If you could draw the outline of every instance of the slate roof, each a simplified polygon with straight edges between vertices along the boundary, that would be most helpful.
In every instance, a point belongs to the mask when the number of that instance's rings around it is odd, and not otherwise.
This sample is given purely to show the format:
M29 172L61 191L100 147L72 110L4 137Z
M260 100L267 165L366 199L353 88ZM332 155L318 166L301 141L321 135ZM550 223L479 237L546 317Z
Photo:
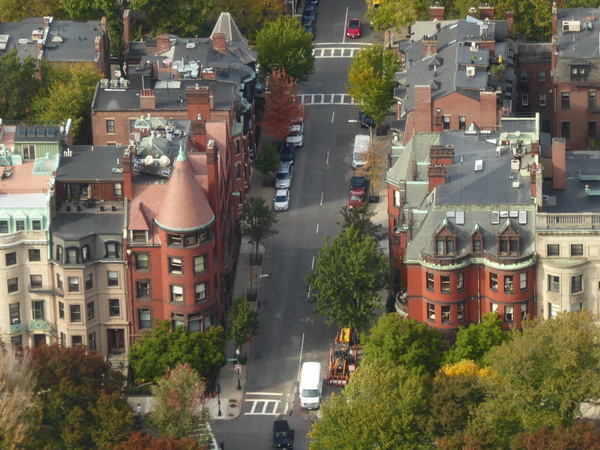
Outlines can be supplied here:
M60 142L61 138L61 131L59 126L37 126L17 125L15 130L14 141L15 143L26 142L24 143L41 142Z
M72 152L72 156L66 157L62 153L56 175L56 180L64 183L83 182L98 182L102 181L113 182L118 182L123 180L123 175L120 171L115 171L119 162L123 158L124 148L115 145L107 146L73 145L67 148Z
M120 212L84 213L57 213L52 221L51 228L51 233L65 240L77 240L92 235L103 235L107 234L121 236L124 225L124 216L122 211Z
M600 57L600 44L599 40L600 26L600 8L568 8L557 10L557 61L553 76L553 82L570 81L570 65L574 63L586 65ZM588 82L600 82L600 70L591 70L587 79ZM569 24L569 32L562 29ZM578 27L580 31L571 31Z
M39 30L44 41L44 59L54 62L90 62L94 63L98 60L99 54L95 49L95 38L103 35L100 20L84 21L52 20L46 32L44 26L44 18L30 18L17 22L8 22L0 23L0 57L13 50L17 50L17 54L22 60L31 55L36 60L38 56L37 41L32 39L33 30Z

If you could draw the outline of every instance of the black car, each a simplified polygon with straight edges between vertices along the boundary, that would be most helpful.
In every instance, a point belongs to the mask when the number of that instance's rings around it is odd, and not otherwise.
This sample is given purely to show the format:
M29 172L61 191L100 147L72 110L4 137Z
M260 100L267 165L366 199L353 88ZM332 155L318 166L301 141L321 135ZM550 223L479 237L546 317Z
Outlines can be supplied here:
M305 5L315 5L315 6L319 4L319 0L305 0Z
M296 150L294 146L292 146L286 145L281 152L280 159L282 163L288 162L292 163L294 162Z
M312 5L305 5L303 12L303 20L306 19L310 19L314 22L316 22L317 17L317 13L316 6Z
M369 181L366 177L362 176L358 176L356 175L351 178L350 185L350 190L359 189L363 189L368 192L369 182Z
M371 128L375 126L374 120L371 117L367 116L363 110L362 110L360 111L359 112L359 122L361 127L366 128Z
M290 429L287 420L276 420L273 424L273 441L276 448L284 448L291 449L293 445L295 431Z

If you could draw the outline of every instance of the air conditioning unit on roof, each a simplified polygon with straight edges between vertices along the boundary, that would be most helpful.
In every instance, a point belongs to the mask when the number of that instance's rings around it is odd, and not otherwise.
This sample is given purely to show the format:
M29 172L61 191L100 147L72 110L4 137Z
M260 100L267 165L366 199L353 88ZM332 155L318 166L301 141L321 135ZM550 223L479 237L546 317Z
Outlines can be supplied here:
M475 75L475 67L473 66L467 66L466 69L466 76L469 77L474 77Z

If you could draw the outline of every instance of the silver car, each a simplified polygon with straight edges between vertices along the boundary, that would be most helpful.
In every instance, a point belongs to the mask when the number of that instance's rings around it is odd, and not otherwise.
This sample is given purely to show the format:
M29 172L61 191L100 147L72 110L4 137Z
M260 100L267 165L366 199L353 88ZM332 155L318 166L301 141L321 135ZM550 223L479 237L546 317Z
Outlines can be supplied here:
M293 164L288 162L284 163L281 163L278 172L276 176L276 182L275 187L278 189L290 188L293 174Z
M289 204L290 198L289 189L278 189L275 194L274 201L274 211L285 211L289 209Z

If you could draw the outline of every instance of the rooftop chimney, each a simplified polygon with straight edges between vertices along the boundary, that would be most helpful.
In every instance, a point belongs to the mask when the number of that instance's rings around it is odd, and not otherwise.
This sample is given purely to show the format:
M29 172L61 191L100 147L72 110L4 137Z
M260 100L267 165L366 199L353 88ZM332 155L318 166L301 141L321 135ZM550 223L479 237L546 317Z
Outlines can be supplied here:
M444 20L445 12L445 7L439 3L435 3L437 4L430 6L429 15L429 20L432 21L437 19L438 21L442 21Z
M226 39L226 35L223 33L215 33L213 36L213 49L225 55L227 52Z
M104 35L107 36L108 36L107 18L103 16L101 20L101 29Z
M427 57L438 53L438 45L437 34L432 36L424 36L422 40L423 57Z
M160 54L170 49L170 35L168 34L160 34L156 36L157 52L157 54Z
M506 15L507 19L507 33L509 37L511 37L513 33L514 13L513 11L507 11Z
M494 20L494 7L489 4L485 3L487 4L481 4L479 7L479 16L480 20L484 20L488 19L490 20Z
M552 143L552 165L553 169L552 178L552 183L553 189L566 189L566 142L565 138L553 138Z
M95 45L95 50L96 52L100 52L101 50L101 43L102 39L100 36L96 36L95 39L94 43Z
M52 17L48 16L44 16L43 19L44 25L44 29L49 28L50 24L52 21Z
M427 174L429 183L429 192L432 192L435 187L440 184L445 184L446 172L446 166L437 166L430 164L428 168Z
M143 89L140 94L140 110L156 110L156 102L155 91L151 89Z

